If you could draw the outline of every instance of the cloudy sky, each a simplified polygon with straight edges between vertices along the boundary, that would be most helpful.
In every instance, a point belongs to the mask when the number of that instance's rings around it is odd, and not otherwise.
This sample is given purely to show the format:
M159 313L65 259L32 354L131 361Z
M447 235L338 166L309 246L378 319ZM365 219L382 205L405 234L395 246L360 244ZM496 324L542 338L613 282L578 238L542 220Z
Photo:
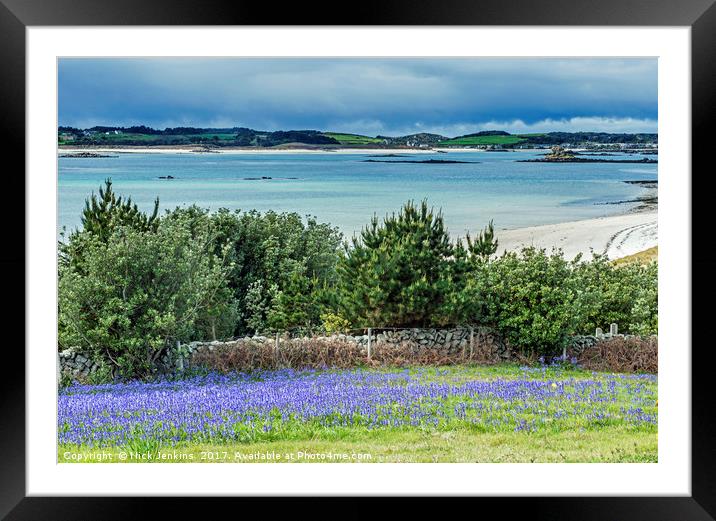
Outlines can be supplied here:
M82 59L76 58L59 60L59 124L84 128L96 125L127 126L143 124L156 128L179 126L216 127L246 127L263 130L296 129L328 130L373 135L402 135L417 132L434 132L452 137L491 128L516 132L570 131L657 132L657 59L629 59L379 58L351 59L321 58L176 58Z

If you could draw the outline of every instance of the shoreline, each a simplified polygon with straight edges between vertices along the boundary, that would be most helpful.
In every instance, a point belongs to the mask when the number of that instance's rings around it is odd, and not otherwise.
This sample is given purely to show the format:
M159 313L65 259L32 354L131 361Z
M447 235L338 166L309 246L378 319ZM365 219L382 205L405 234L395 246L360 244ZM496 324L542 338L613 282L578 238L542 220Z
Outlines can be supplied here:
M648 249L658 245L658 211L655 206L647 209L633 208L624 213L608 216L582 220L512 229L496 230L495 234L498 240L498 256L507 251L513 251L529 246L548 249L561 248L566 259L572 260L578 253L583 253L582 260L589 260L593 257L592 252L606 254L610 260L622 258Z
M224 147L217 149L200 150L199 146L154 147L132 146L120 147L98 146L76 147L64 146L57 149L58 155L86 153L106 154L111 153L118 154L127 153L168 154L186 154L205 155L209 156L215 154L349 154L363 155L368 154L378 155L399 154L428 154L458 152L486 152L486 150L471 148L435 148L427 149L405 148L336 148L332 149L316 148L267 148ZM516 149L509 152L533 153L544 149Z
M630 205L622 212L604 217L511 229L495 230L499 244L498 255L507 250L517 250L524 246L534 246L549 250L553 247L562 249L566 258L571 259L580 252L585 260L592 258L590 248L599 253L604 253L612 260L628 256L645 250L657 245L658 234L657 227L658 191L656 182L652 185L645 185L641 196L634 200L609 203ZM58 155L78 153L114 154L127 153L211 155L215 153L243 155L258 154L323 154L386 155L391 154L410 155L433 154L440 150L459 152L485 152L479 149L388 149L362 148L318 149L300 148L264 149L226 148L209 152L199 150L195 147L137 147L58 147ZM518 149L513 152L533 152L540 149Z

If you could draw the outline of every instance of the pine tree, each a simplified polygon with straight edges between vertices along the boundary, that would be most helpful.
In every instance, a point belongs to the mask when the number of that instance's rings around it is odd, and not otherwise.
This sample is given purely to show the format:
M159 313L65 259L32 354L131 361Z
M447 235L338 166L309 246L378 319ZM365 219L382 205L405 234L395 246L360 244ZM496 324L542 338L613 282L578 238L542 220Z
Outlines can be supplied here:
M122 196L117 196L112 189L112 181L108 177L105 181L105 188L99 187L99 198L93 193L85 202L85 207L82 213L81 220L84 230L99 237L102 241L106 241L115 226L129 226L138 231L157 231L159 199L155 199L153 212L148 215L140 211L130 196L124 201Z
M75 269L82 270L84 259L84 252L87 247L88 242L99 241L106 244L109 240L114 230L122 225L138 232L156 232L159 222L158 214L159 198L155 199L153 212L148 215L140 211L130 197L124 200L122 196L117 196L112 189L112 180L107 178L104 187L99 187L99 197L93 192L90 197L85 200L85 205L81 217L82 228L71 233L67 242L59 241L58 246L60 264L72 264Z
M405 204L397 215L386 216L381 224L375 215L370 224L361 231L360 237L354 237L351 245L347 245L345 253L338 266L339 278L338 288L342 315L348 318L356 326L362 327L399 326L415 327L432 325L444 320L440 312L450 288L450 265L453 249L441 212L430 209L425 199L418 207L411 200Z
M471 258L478 260L487 260L491 256L496 253L498 246L498 240L495 238L493 222L491 219L486 228L481 232L479 234L475 240L472 240L469 234L467 236L468 251Z

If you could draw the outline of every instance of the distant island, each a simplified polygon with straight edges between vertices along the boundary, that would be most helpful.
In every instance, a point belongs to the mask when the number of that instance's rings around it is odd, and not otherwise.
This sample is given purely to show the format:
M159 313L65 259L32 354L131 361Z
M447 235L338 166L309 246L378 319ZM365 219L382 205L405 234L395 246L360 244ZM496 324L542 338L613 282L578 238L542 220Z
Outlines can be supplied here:
M173 127L161 130L141 125L128 127L100 126L83 129L65 126L58 127L58 143L61 148L101 147L105 148L139 147L194 147L194 152L210 152L225 148L266 149L315 149L326 150L351 148L360 149L429 149L442 148L500 150L547 148L559 145L565 148L582 148L604 150L626 150L643 153L654 153L658 144L658 135L646 133L560 132L513 134L499 130L484 131L451 138L437 134L421 133L399 136L374 136L313 130L293 130L263 131L240 127L218 128Z
M658 163L657 160L645 157L640 159L599 159L580 157L576 157L583 154L579 154L571 150L566 149L560 146L554 146L549 153L540 158L521 160L518 162L539 162L562 163L650 163L648 164Z
M367 159L362 162L392 163L410 163L433 164L450 164L473 163L480 163L475 161L444 160L431 159L425 160L389 160L371 159Z
M64 158L100 158L119 157L115 155L104 154L92 152L80 152L78 153L72 153L60 154L59 157Z

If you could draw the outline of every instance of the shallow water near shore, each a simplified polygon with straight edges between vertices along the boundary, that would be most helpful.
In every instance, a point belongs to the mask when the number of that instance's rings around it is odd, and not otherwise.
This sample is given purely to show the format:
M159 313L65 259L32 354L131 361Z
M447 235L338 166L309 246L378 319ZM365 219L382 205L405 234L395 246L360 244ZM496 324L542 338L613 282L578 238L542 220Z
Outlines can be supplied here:
M159 197L161 210L194 204L214 210L223 207L232 209L289 211L313 215L338 227L347 237L361 230L374 214L381 216L398 210L405 201L427 199L430 205L442 209L448 229L455 236L479 231L493 218L496 229L508 229L586 219L624 213L638 204L602 204L635 199L645 193L644 187L623 182L627 180L657 180L657 164L633 166L622 163L522 163L517 160L541 157L543 152L527 151L503 152L457 152L420 154L415 160L465 161L461 163L388 163L392 160L413 160L413 157L384 158L384 162L364 162L382 154L379 150L368 153L342 154L259 153L253 154L119 153L114 157L92 158L58 158L58 238L62 227L72 230L80 225L80 215L86 198L111 176L116 193L131 197L145 212L152 208L154 198ZM619 153L608 159L639 159L646 156Z

